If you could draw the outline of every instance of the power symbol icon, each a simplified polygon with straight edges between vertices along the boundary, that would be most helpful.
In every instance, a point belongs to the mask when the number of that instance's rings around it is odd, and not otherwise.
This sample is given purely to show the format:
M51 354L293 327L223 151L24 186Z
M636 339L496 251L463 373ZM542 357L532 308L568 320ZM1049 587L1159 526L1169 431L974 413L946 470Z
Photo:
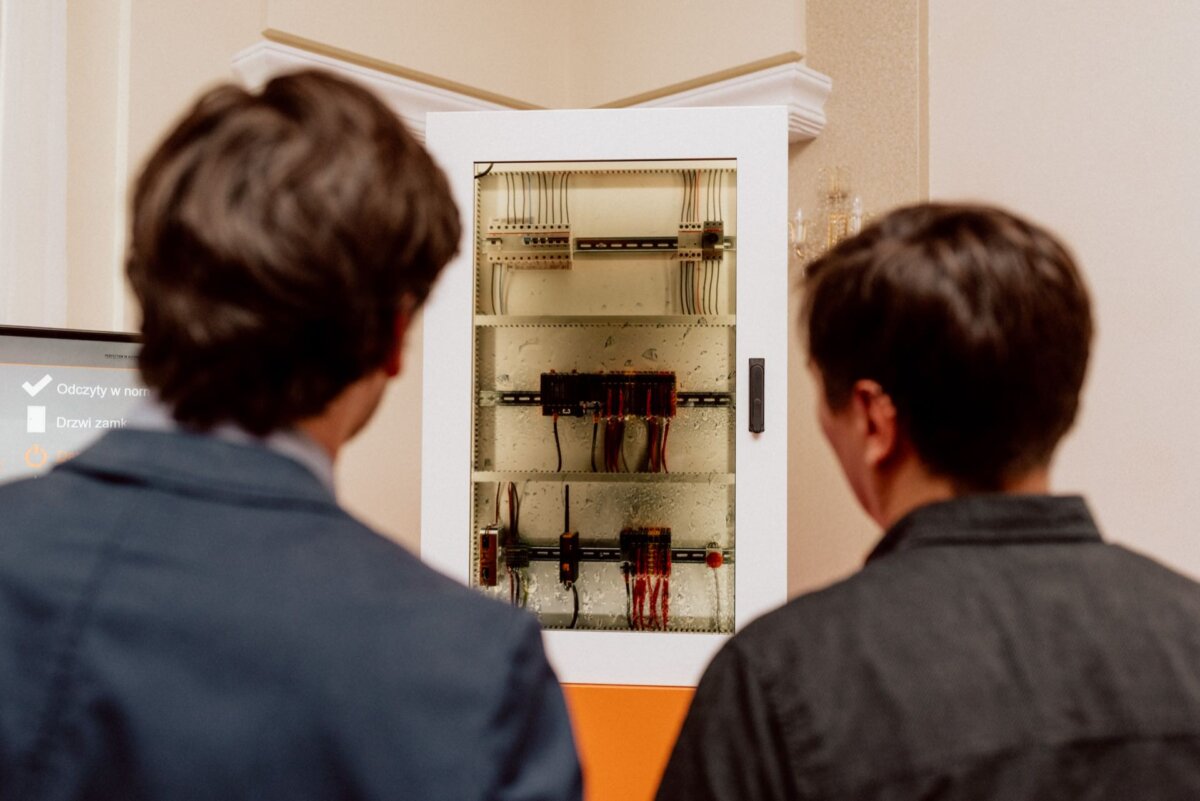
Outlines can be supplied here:
M24 454L24 460L27 466L31 468L38 468L46 464L49 457L48 453L41 445L35 444L27 449Z

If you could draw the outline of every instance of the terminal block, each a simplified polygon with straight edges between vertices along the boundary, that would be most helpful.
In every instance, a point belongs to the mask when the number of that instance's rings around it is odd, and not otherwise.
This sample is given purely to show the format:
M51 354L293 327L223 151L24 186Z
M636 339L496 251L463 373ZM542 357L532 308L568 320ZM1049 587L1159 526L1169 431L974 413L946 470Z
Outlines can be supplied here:
M494 220L489 225L483 240L483 249L488 261L516 268L533 269L568 269L571 265L571 231L569 225L557 223L545 224Z
M676 379L674 372L657 372L569 373L542 373L540 391L542 412L544 416L589 416L612 417L637 416L663 418L675 417L677 408Z

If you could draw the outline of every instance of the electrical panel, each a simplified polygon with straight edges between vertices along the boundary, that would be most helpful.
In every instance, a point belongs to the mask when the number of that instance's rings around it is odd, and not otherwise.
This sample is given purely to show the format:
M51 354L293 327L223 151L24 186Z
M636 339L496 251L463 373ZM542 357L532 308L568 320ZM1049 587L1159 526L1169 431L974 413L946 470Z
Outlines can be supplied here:
M474 269L473 575L478 589L530 610L551 629L730 633L734 627L736 543L734 402L737 265L737 166L733 159L626 162L476 163Z
M781 601L785 517L783 407L769 405L786 382L785 329L770 332L770 321L786 319L785 278L764 259L746 263L772 239L760 219L742 239L748 192L760 180L769 198L786 184L786 160L777 158L778 176L768 179L763 152L751 142L701 150L680 141L680 155L646 156L636 144L663 124L695 135L705 112L561 112L431 115L429 146L450 174L467 230L461 252L426 313L426 428L422 555L487 596L529 610L543 625L552 659L565 680L688 684L709 654L747 617ZM748 357L758 361L758 408L776 414L775 428L752 435L748 426ZM580 143L608 127L630 147L609 145L593 158ZM777 394L762 395L764 363L775 365ZM765 137L786 157L786 126L780 121L778 137ZM738 138L728 115L716 114L725 138ZM450 527L430 516L454 508ZM741 498L753 498L747 533ZM772 494L773 512L757 507L758 498ZM652 665L659 658L683 660L677 667ZM758 110L760 117L778 118L779 109ZM740 352L746 342L760 343L753 352ZM782 235L776 262L787 256ZM787 221L781 197L777 219Z

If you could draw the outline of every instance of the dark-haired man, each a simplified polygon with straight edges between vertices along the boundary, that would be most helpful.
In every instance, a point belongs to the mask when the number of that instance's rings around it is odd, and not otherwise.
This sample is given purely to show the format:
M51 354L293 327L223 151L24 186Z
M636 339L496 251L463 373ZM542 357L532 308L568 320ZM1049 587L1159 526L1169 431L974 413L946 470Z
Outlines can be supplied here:
M127 270L143 314L140 368L156 399L129 424L44 477L0 487L0 796L15 799L578 799L582 784L562 695L545 658L534 618L459 587L344 513L333 495L332 464L340 449L369 419L389 379L399 373L404 329L459 242L460 224L444 176L391 112L365 90L329 75L309 72L276 78L255 94L227 84L204 95L151 155L135 186Z
M1200 586L1146 558L1103 542L1082 498L1050 496L1048 473L1056 445L1075 419L1092 337L1091 306L1081 277L1067 250L1046 230L998 209L972 206L922 205L898 210L813 263L807 271L802 323L820 393L820 422L859 503L886 532L859 574L799 599L747 626L717 655L703 678L659 791L658 800L824 799L828 801L1090 799L1108 801L1200 798Z

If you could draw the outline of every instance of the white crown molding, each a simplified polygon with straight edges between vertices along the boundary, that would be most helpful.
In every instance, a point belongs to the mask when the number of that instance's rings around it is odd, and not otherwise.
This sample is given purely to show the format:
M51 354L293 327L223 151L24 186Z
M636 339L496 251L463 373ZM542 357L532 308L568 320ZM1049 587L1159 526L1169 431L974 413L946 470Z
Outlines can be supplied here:
M325 69L361 83L380 95L403 120L410 131L424 142L425 114L432 111L466 111L508 109L505 105L278 42L263 40L241 51L233 58L233 69L246 87L258 89L275 75L307 68ZM833 85L830 78L797 62L791 62L635 104L633 107L723 107L781 105L788 108L789 141L794 143L815 138L824 128L826 121L824 106Z
M468 111L506 109L506 106L353 63L280 43L264 40L245 49L233 57L233 71L249 89L259 89L272 78L284 73L311 68L327 70L364 85L382 98L401 118L410 132L424 143L425 115L433 111Z
M789 141L793 143L813 139L823 130L826 122L824 106L832 88L832 79L797 62L792 62L636 104L634 107L677 107L782 105L788 107Z

